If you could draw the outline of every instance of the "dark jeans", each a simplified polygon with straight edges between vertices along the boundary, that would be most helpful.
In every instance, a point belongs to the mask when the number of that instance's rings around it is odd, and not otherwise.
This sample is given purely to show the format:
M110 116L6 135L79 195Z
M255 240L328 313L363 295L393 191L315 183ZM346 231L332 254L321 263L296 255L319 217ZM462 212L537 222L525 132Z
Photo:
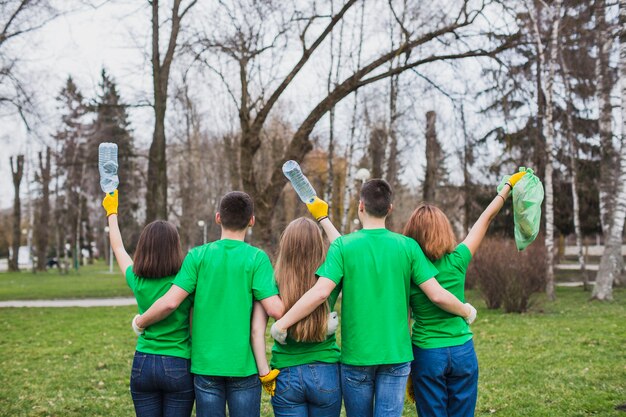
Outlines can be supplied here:
M130 389L137 417L190 417L194 401L193 376L190 372L190 360L173 356L157 355L135 352L130 382Z
M410 372L410 362L386 365L361 366L341 365L342 388L347 417L398 417L402 415L407 379Z
M462 345L443 348L423 349L413 346L414 358L412 365L412 377L417 410L420 417L436 417L441 416L470 417L474 415L477 396L478 374L478 364L472 339Z
M275 396L271 400L275 417L339 417L341 409L341 393L339 364L316 363L289 367L281 369L277 380Z
M258 375L255 374L247 377L230 377L195 375L194 380L195 390L197 401L196 412L198 417L226 417L226 405L228 403L229 417L260 417L261 385Z

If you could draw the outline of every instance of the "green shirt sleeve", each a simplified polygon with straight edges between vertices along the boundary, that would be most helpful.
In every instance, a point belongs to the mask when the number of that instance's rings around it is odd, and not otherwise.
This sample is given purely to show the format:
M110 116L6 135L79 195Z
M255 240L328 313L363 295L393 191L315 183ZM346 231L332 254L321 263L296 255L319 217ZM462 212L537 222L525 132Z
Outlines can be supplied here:
M471 253L469 249L464 243L460 243L450 257L451 262L461 273L465 274L472 258Z
M330 246L324 263L320 266L316 272L316 276L328 278L337 284L341 283L344 273L343 257L341 247L341 238L337 238Z
M252 286L253 296L255 300L261 300L279 294L277 286L274 279L274 271L268 256L265 252L259 251L255 259L254 274L252 280Z
M187 255L184 260L180 270L176 276L172 284L177 286L189 293L193 293L195 290L198 278L198 263L196 259L196 252L192 250Z
M439 272L425 255L417 242L411 239L410 241L413 243L412 258L412 280L416 285L420 285L429 279L435 277Z
M130 289L134 292L136 278L132 269L133 265L131 263L131 266L130 264L125 272L125 275L126 281Z

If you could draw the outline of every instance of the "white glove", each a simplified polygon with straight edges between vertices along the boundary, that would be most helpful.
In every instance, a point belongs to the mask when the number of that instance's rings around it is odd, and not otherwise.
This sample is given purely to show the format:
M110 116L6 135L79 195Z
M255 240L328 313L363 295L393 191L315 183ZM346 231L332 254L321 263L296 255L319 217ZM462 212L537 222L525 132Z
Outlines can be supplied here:
M470 311L469 315L466 318L465 316L465 320L468 324L472 324L475 320L477 316L477 311L471 304L467 303L464 304L469 307Z
M327 328L327 336L329 336L335 333L337 329L339 324L338 317L338 313L335 311L329 313Z
M143 333L145 329L138 326L136 321L139 316L140 318L140 315L138 314L133 318L132 323L132 328L136 335L139 336Z
M277 322L273 323L270 329L270 333L273 338L279 343L284 345L285 344L286 344L287 331L282 329L279 329L277 325L276 327L276 323Z

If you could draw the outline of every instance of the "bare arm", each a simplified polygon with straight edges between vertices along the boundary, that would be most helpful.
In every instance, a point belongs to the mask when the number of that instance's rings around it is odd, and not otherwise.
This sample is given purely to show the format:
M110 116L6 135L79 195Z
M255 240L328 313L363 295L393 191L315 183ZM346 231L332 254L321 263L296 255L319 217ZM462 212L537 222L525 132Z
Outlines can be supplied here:
M189 294L189 293L176 285L172 285L169 291L155 302L152 305L149 309L136 319L136 323L139 327L144 328L162 320L171 314L182 302Z
M122 273L125 273L129 266L133 265L132 259L127 252L124 246L119 228L117 214L112 214L108 216L109 236L110 244Z
M465 318L471 314L470 308L459 300L447 290L440 285L435 278L432 278L419 285L419 287L433 303L443 310L455 315Z
M277 320L283 316L285 312L285 308L281 298L277 295L276 295L260 300L260 302L267 315Z
M302 296L294 305L280 320L276 321L275 325L277 328L285 331L299 321L310 314L320 305L325 302L337 284L328 278L323 277L319 277L315 285Z
M326 235L330 242L331 243L337 238L341 236L341 235L333 224L328 217L325 218L319 221L319 223L323 229L326 234Z
M268 317L263 307L260 302L254 302L251 326L251 344L259 375L262 376L268 374L270 370L267 360L266 354L265 333L267 325Z
M489 226L492 221L504 205L504 201L508 198L511 190L510 186L507 183L503 188L487 207L473 226L463 242L471 252L472 256L475 254L482 241L485 236Z

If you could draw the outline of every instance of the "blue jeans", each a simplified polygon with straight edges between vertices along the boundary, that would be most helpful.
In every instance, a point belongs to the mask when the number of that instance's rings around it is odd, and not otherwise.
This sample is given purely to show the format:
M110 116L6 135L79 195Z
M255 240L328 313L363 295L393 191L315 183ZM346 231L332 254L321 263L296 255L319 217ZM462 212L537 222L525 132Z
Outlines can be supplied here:
M410 362L396 364L386 365L360 366L341 365L341 375L345 409L348 417L385 417L402 416L407 378L410 372Z
M460 346L441 348L423 349L413 346L414 358L411 368L417 411L420 417L450 416L459 417L473 417L477 398L478 372L478 364L472 339Z
M196 397L196 409L197 417L225 417L227 403L230 417L260 417L261 385L258 375L255 374L247 377L233 377L213 376L195 375L194 381Z
M187 417L191 415L194 399L193 377L190 371L190 360L172 356L148 354L139 352L135 352L132 368L130 383L130 389L137 417L152 417L156 416L171 417Z
M271 400L275 417L339 417L341 409L341 393L339 364L318 363L307 364L289 367L281 369L277 380L275 396Z

